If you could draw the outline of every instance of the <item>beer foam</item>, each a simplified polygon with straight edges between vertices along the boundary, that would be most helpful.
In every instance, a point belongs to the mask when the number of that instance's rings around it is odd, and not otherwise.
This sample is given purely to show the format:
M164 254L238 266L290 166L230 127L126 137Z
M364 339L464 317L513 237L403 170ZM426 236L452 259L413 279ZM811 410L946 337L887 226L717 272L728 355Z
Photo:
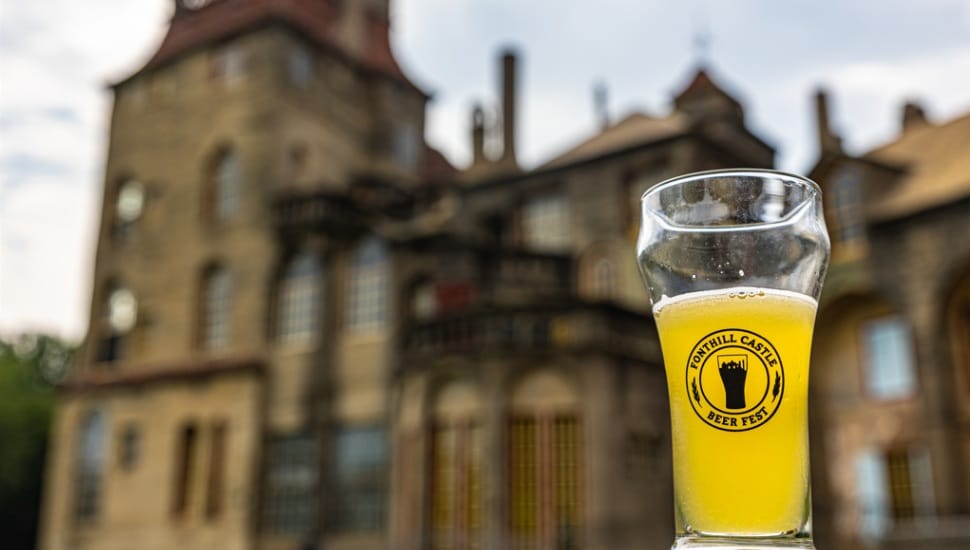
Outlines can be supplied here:
M815 299L800 293L784 290L759 287L743 287L738 287L690 292L673 297L663 295L659 301L654 304L652 309L654 316L659 316L663 309L671 305L686 302L695 302L700 301L709 302L712 306L726 299L734 299L741 300L762 298L768 296L807 303L817 310L818 304Z

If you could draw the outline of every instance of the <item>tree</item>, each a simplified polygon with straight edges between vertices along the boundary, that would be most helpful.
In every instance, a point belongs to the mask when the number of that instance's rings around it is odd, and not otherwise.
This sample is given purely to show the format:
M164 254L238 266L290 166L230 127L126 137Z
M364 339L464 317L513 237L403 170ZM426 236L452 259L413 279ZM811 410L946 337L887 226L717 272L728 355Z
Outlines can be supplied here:
M5 548L22 549L35 549L42 490L46 450L54 396L54 385L65 375L73 349L62 341L50 336L23 336L11 342L0 340L0 530Z

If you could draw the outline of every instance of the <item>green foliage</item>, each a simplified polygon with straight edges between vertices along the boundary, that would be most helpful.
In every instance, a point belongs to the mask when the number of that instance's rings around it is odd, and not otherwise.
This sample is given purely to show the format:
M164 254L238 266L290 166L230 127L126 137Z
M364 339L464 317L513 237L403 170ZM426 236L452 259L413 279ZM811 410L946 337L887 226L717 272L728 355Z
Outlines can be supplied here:
M8 548L35 548L46 449L54 397L54 383L63 377L70 362L72 349L62 341L48 336L24 336L13 342L0 341L0 531Z

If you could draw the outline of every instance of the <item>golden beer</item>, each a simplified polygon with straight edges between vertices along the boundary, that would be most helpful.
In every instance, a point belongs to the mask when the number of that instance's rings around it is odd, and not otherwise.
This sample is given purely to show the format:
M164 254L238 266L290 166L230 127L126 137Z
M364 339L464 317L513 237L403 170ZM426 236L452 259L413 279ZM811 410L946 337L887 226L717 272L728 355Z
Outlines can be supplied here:
M812 298L793 292L751 287L737 287L719 290L692 292L660 300L653 306L666 367L671 410L673 457L678 533L776 535L796 533L808 521L809 462L807 403L810 347L817 304Z

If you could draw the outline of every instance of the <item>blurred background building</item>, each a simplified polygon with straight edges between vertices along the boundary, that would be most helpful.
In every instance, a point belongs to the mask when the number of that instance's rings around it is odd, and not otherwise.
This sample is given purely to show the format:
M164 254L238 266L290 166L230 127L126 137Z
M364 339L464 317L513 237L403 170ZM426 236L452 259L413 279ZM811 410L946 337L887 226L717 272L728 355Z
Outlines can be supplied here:
M500 56L501 105L470 112L473 162L459 171L423 140L428 92L414 85L396 64L388 38L388 0L178 0L167 36L145 66L115 86L88 335L58 401L48 458L41 549L267 548L280 549L668 548L673 533L669 424L660 349L633 257L640 194L650 185L675 174L724 167L773 167L775 150L746 127L742 104L702 67L695 68L663 117L636 114L610 121L599 93L600 131L530 171L516 162L516 54ZM915 105L907 106L900 140L864 156L848 156L829 127L824 93L817 99L822 156L812 174L824 186L835 251L815 345L813 439L818 546L960 547L968 542L970 424L970 117L933 125Z

